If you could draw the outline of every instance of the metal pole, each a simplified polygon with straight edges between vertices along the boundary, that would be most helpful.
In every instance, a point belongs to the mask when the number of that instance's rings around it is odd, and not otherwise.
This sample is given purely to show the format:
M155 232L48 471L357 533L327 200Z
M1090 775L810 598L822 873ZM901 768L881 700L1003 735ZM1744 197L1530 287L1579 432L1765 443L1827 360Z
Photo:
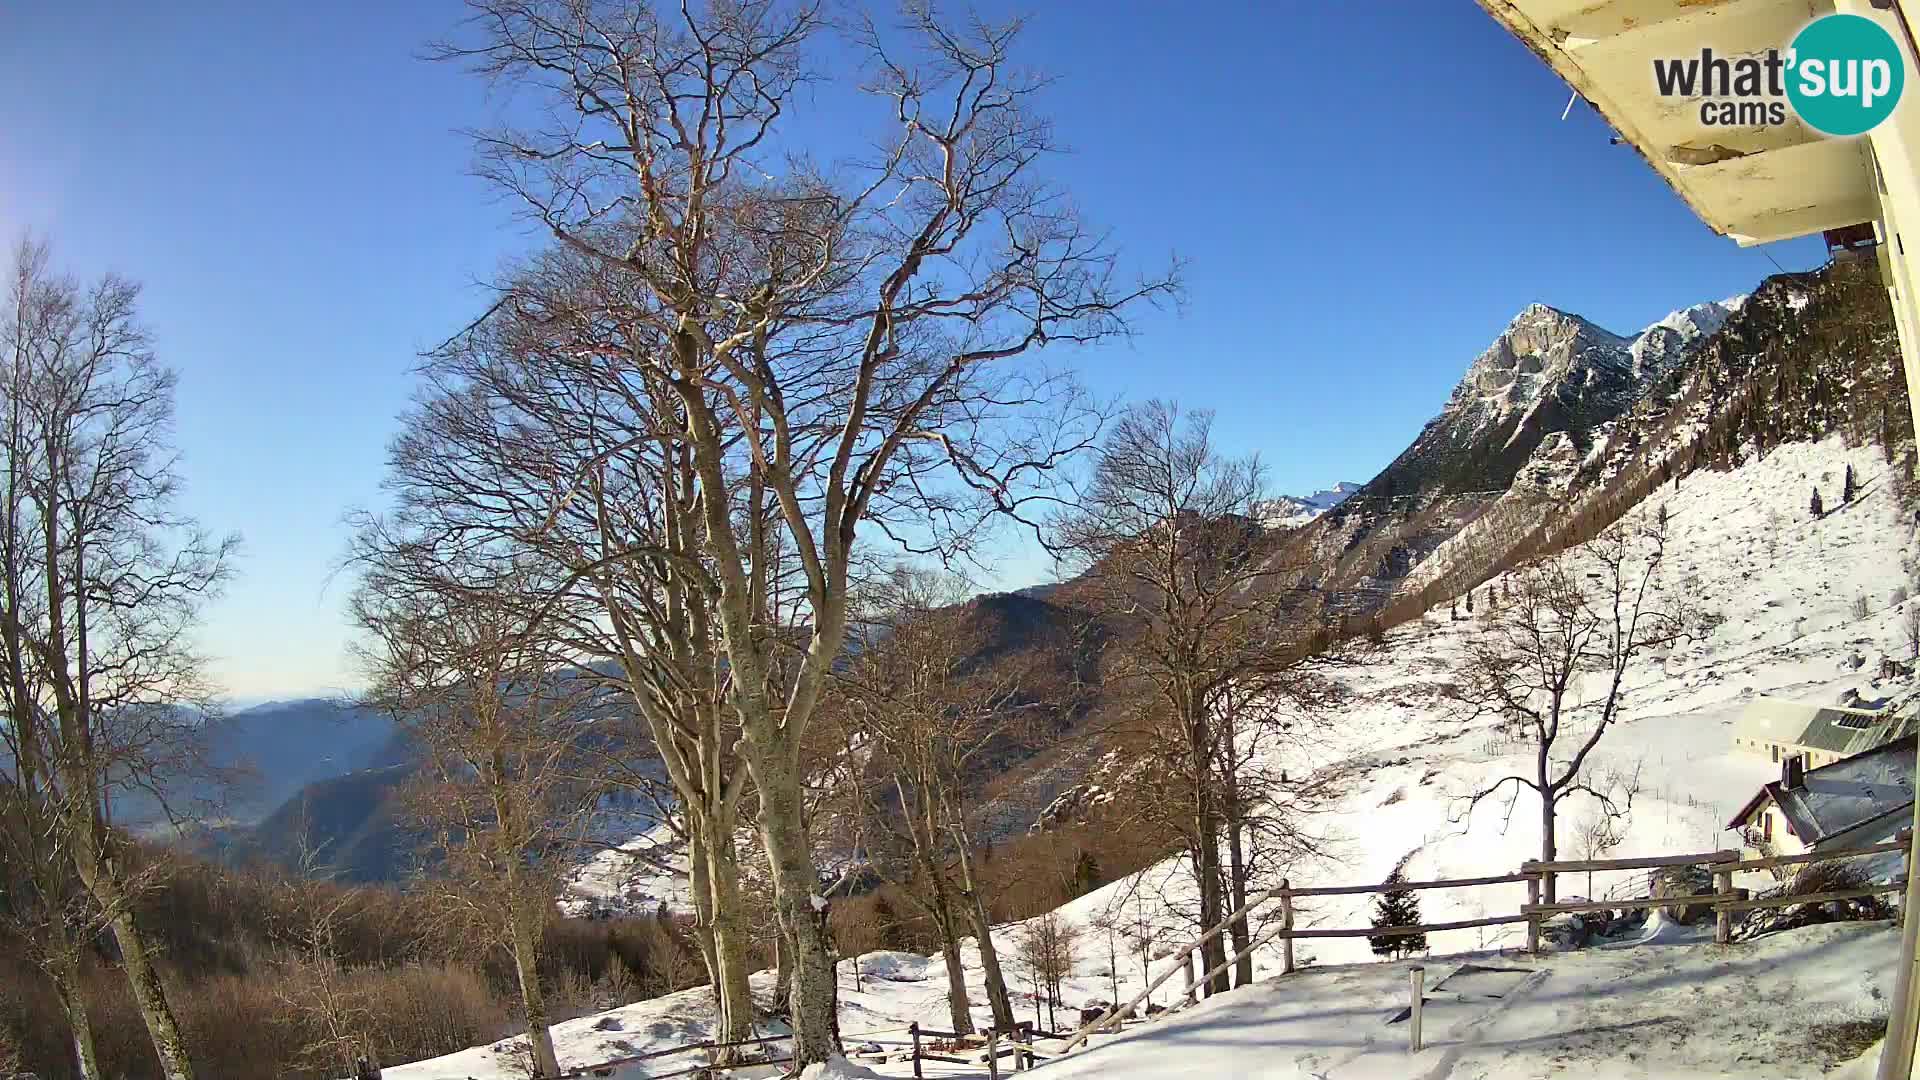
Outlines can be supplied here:
M1417 1053L1422 1049L1422 1012L1424 992L1424 966L1416 965L1409 969L1411 994L1410 1019L1410 1051Z
M1916 1026L1914 988L1916 979L1916 965L1920 965L1920 953L1915 949L1920 943L1920 906L1920 879L1914 872L1920 865L1920 800L1916 800L1907 860L1907 885L1902 907L1905 916L1901 939L1901 959L1891 1003L1887 1033L1875 1080L1909 1080L1913 1070ZM1920 756L1916 756L1916 784L1920 784Z

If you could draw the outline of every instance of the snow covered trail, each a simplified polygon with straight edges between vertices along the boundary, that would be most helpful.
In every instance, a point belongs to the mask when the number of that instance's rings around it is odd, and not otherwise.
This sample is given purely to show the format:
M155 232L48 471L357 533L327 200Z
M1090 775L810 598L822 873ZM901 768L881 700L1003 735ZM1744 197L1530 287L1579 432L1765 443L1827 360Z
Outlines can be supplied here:
M1221 996L1174 1017L1138 1028L1035 1070L1038 1080L1102 1077L1117 1080L1515 1080L1564 1075L1590 1080L1652 1080L1656 1078L1795 1078L1820 1076L1840 1062L1826 1041L1835 1025L1883 1017L1897 959L1897 931L1884 922L1813 926L1726 948L1706 942L1581 951L1540 958L1477 954L1426 962L1429 986L1422 1052L1410 1054L1404 1012L1409 1001L1408 963L1345 965L1310 969ZM1444 990L1449 973L1466 963L1529 973L1502 996L1453 1005Z

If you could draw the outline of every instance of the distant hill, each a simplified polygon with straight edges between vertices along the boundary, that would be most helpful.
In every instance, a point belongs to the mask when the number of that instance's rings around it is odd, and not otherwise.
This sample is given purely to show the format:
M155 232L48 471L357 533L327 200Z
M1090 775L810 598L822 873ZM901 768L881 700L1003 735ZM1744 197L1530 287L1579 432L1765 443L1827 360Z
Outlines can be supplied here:
M400 788L415 772L414 764L399 764L359 771L316 781L299 790L257 825L234 836L224 853L232 861L262 859L342 882L369 883L398 881L412 869L420 837L405 827L399 805Z
M205 733L207 751L214 764L243 774L227 798L229 818L242 822L261 820L307 784L375 765L395 763L392 745L397 730L390 717L323 697L266 703L226 715L209 724Z

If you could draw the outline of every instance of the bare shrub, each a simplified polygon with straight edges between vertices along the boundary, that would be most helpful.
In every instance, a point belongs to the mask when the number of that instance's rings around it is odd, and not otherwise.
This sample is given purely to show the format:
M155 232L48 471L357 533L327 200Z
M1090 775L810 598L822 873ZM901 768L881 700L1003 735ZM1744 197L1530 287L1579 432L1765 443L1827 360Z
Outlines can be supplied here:
M1870 601L1865 594L1857 595L1852 604L1851 612L1855 619L1864 619L1870 616L1872 612Z
M1770 933L1815 924L1843 921L1869 921L1890 918L1892 910L1884 896L1871 896L1842 900L1805 903L1752 911L1742 915L1734 931L1735 940L1744 940ZM1762 898L1785 897L1803 897L1861 889L1872 884L1866 869L1856 862L1834 862L1808 864L1785 883L1762 894Z
M1028 922L1018 933L1015 940L1016 954L1026 967L1037 986L1044 990L1048 1013L1048 1026L1058 1029L1056 1011L1062 1004L1062 983L1070 976L1078 960L1079 928L1052 911Z

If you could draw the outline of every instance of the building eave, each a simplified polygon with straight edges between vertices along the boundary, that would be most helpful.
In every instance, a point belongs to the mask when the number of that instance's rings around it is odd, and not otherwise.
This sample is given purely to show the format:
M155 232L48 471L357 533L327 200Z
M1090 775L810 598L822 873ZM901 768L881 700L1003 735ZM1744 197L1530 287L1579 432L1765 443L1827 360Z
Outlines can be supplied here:
M1728 57L1785 47L1801 27L1834 6L1818 0L1478 0L1489 14L1529 47L1596 110L1707 226L1745 246L1796 237L1875 220L1879 203L1870 154L1864 139L1830 139L1805 127L1789 113L1785 124L1743 127L1706 127L1700 121L1698 99L1667 98L1658 94L1653 73L1653 59L1697 54L1704 43Z

